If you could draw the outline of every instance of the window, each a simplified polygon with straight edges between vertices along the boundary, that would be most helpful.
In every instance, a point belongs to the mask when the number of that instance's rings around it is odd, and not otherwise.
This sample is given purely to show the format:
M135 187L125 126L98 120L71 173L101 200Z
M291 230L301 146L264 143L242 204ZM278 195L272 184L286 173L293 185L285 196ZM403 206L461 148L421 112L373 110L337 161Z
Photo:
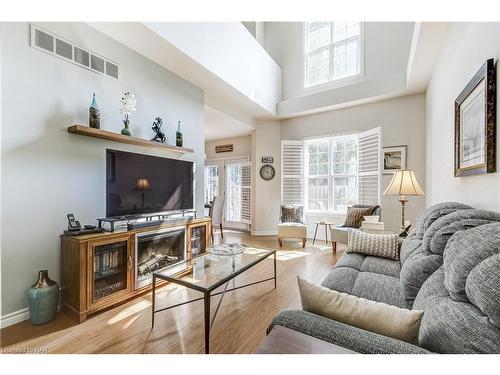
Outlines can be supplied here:
M354 134L344 135L314 139L305 141L305 166L306 182L305 186L306 206L307 211L330 212L345 212L348 205L356 204L358 193L357 187L358 161L358 135Z
M241 221L241 198L242 176L242 166L239 162L238 164L229 164L226 166L227 172L227 201L226 207L227 211L226 218L227 221L232 221L237 222Z
M304 83L305 87L310 87L331 81L354 76L361 73L362 57L362 24L359 22L315 22L311 23L305 23L304 27L305 33L305 78Z
M217 165L205 166L205 203L209 203L213 201L214 197L219 195L219 166Z

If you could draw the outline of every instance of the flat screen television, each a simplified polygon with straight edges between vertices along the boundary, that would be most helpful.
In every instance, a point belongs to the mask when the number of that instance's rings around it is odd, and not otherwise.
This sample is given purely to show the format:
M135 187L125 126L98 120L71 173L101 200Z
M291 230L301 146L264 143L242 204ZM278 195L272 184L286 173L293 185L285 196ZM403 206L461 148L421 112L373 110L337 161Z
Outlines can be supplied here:
M106 217L112 217L134 215L141 215L158 212L193 209L194 205L193 178L193 172L194 166L192 162L107 149L106 154Z

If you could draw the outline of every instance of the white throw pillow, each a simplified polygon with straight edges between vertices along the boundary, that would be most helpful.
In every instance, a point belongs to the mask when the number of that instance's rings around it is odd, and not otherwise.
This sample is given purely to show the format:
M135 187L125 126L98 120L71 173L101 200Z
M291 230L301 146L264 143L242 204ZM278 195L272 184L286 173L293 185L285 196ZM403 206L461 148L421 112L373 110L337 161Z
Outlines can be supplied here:
M299 277L297 277L301 301L303 310L372 332L404 341L414 344L418 344L418 334L422 317L424 312L421 310L411 310L405 309L379 302L377 302L332 290L328 288L316 285Z
M361 253L367 255L389 258L390 259L399 260L399 234L382 234L368 233L355 229L349 229L348 234L348 243L346 252L352 252Z

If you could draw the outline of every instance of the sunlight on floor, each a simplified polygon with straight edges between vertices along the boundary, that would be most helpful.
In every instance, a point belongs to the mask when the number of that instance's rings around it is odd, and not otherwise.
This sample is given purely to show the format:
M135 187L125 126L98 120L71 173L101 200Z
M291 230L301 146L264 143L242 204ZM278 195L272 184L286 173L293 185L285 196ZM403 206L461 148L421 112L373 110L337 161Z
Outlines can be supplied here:
M144 299L143 299L132 305L126 308L115 315L107 321L107 325L112 325L139 312L151 306L151 304L148 300Z
M277 260L280 261L285 261L298 258L305 256L311 255L312 254L302 251L292 251L280 250L278 251L277 252Z

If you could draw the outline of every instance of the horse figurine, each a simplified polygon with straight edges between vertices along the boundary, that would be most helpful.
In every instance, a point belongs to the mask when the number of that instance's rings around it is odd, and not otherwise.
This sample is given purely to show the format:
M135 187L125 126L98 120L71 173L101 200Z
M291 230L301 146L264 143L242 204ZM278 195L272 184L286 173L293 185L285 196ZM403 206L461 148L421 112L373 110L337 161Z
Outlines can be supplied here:
M153 121L152 129L156 134L154 138L151 139L151 141L159 142L161 143L165 143L167 139L165 135L161 130L162 126L162 120L160 117L156 117L154 123Z

